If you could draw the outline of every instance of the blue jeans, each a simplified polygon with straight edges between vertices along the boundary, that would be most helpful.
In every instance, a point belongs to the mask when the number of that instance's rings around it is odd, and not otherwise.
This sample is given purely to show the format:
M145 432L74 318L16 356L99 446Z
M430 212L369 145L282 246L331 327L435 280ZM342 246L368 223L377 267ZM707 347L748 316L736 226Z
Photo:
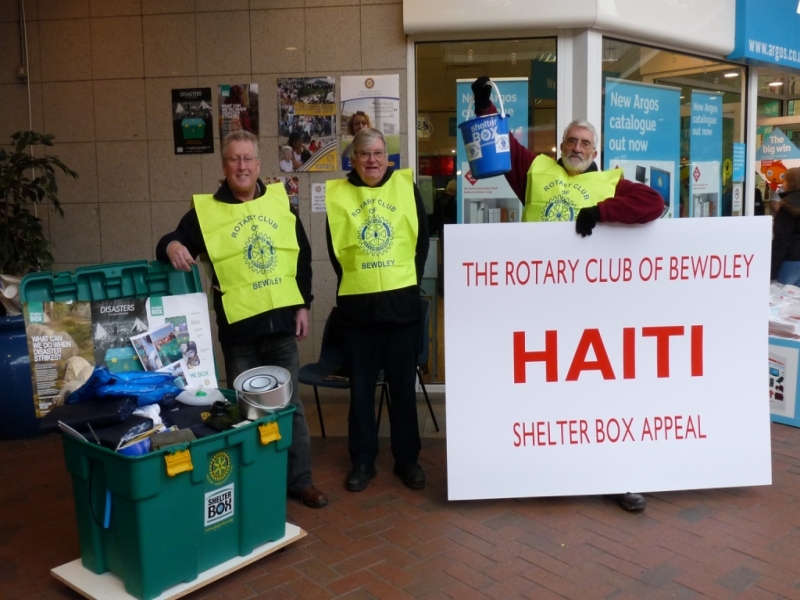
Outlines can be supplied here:
M779 269L777 281L782 284L789 284L797 286L800 285L800 261L784 261Z
M313 485L311 474L310 436L305 416L304 406L299 396L298 374L299 370L299 355L294 334L274 334L249 343L241 344L222 344L225 362L228 387L233 389L233 382L238 375L250 369L262 366L276 366L286 368L291 375L292 387L291 405L295 406L292 425L292 441L288 454L287 486L290 491L298 493Z

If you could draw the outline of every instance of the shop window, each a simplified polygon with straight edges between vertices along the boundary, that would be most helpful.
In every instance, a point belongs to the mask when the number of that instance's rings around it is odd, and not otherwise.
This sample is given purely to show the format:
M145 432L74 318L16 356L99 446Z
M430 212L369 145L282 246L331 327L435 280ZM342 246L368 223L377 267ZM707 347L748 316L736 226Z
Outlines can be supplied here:
M658 190L668 204L663 218L729 216L743 214L743 193L733 180L734 144L745 142L745 102L746 69L738 65L610 39L603 39L603 168L622 166L626 177L640 181ZM751 181L740 185L755 184Z
M421 43L416 44L417 131L416 142L418 183L428 209L436 256L429 260L422 292L439 300L432 307L437 317L431 319L442 331L432 333L434 344L429 360L428 377L430 381L444 381L443 306L441 299L443 288L443 223L486 221L493 219L520 221L522 205L501 176L497 178L503 191L481 194L471 193L469 203L464 202L463 185L474 185L466 179L469 175L457 126L467 109L471 82L484 74L499 82L502 95L506 85L513 86L513 93L508 94L506 108L514 111L516 124L512 123L512 132L522 143L535 152L556 156L556 37L547 38ZM446 193L449 182L451 191L455 184L457 194L454 211Z

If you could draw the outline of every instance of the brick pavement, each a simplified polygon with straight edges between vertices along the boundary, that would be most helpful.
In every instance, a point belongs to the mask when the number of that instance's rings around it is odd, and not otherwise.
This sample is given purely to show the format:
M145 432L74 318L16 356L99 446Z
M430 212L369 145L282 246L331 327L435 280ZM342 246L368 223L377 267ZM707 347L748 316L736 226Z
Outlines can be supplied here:
M225 600L301 598L416 598L569 599L700 598L759 600L791 598L800 600L800 429L772 424L773 485L760 487L648 494L648 509L642 514L626 514L608 497L585 497L448 502L446 498L446 442L442 437L424 440L421 461L429 481L423 492L408 490L391 473L391 458L385 437L378 463L379 475L363 493L346 492L341 484L349 466L345 437L313 438L316 483L330 496L330 506L320 510L307 509L294 501L287 502L288 520L309 532L305 538L187 597L192 599ZM27 441L0 442L0 599L81 598L49 575L50 569L79 557L71 487L57 435Z

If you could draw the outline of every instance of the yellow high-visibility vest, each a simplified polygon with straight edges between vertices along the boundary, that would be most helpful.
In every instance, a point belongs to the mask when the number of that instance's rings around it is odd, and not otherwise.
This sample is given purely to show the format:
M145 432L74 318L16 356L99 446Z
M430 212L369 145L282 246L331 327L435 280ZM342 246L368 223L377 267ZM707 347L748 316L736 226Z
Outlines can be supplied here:
M565 169L548 156L540 154L534 159L527 176L526 200L522 215L522 221L528 222L537 221L573 221L581 208L593 206L602 201L614 196L616 187L623 173L619 168L607 171L593 171L574 176L569 175Z
M411 169L396 170L387 182L379 187L356 187L344 179L327 181L326 187L326 206L333 248L343 272L338 295L348 295L381 292L417 285L415 260L418 231L418 221Z
M296 217L291 211L283 184L268 185L262 196L251 201L231 204L215 200L212 195L194 195L193 199L207 251L220 284L223 305L228 322L233 323L281 307L300 305L304 302L296 281L299 246L296 234Z

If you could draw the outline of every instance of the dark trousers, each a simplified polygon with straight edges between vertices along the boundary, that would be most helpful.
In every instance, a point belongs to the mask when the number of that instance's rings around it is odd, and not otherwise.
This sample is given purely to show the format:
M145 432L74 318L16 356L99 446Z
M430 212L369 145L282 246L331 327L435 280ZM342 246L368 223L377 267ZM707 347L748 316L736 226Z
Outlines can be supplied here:
M374 324L367 327L347 326L344 331L345 337L346 361L350 373L351 397L349 416L349 451L354 465L362 464L373 465L378 453L378 433L375 411L376 383L381 368L389 387L391 401L388 412L390 423L391 449L396 464L417 463L421 446L418 423L415 384L417 358L419 353L420 321L410 324Z
M224 354L228 387L233 390L233 382L238 375L250 369L263 366L277 366L287 369L291 375L292 387L291 405L295 406L292 423L292 442L288 452L288 489L294 492L300 492L313 485L311 470L310 436L305 416L304 406L299 396L298 374L299 370L299 354L294 334L275 334L247 344L222 344L222 349Z

